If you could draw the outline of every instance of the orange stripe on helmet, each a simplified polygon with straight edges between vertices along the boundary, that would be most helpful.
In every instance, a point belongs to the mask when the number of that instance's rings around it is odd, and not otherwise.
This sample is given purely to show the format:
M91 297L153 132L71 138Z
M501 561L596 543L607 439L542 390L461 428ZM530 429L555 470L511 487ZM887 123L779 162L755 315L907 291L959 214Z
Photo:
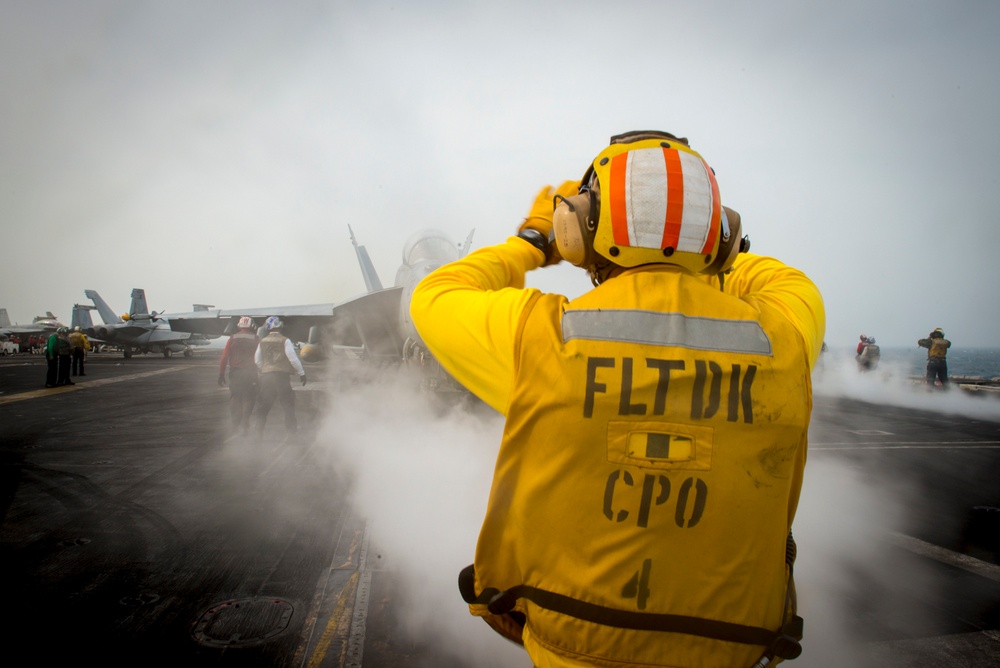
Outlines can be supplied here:
M712 209L710 226L706 241L701 251L702 254L708 254L712 252L721 227L721 203L718 185L714 173L708 164L702 158L702 162L711 185L712 197Z
M611 191L609 200L614 244L626 247L630 245L626 204L626 181L628 154L628 152L611 157L610 180Z
M664 147L663 152L666 174L667 190L666 194L667 204L661 248L671 247L676 248L680 236L684 204L684 179L682 166L678 152Z

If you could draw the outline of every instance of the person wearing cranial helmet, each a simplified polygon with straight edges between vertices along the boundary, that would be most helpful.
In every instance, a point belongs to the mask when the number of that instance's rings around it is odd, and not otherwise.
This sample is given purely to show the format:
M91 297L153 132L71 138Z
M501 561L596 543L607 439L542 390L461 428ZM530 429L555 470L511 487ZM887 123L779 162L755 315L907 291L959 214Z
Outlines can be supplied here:
M56 329L57 378L55 386L75 385L75 382L70 380L72 359L72 344L69 333L69 328L62 326Z
M283 334L284 322L277 316L270 316L265 322L266 336L260 340L254 355L254 361L260 372L260 396L256 411L256 425L258 437L263 437L268 414L276 399L282 404L285 414L285 432L290 438L297 433L298 427L295 411L294 393L290 383L290 377L294 374L298 375L302 386L306 385L306 374L291 340Z
M942 328L935 328L926 338L922 338L917 341L918 345L927 349L927 360L925 381L930 388L938 387L948 389L947 351L951 346L951 341L945 338Z
M64 384L59 365L60 361L60 350L63 345L63 340L65 337L65 344L68 350L68 338L66 338L65 327L60 327L50 333L46 340L44 351L47 364L45 388L52 388L60 386ZM68 380L68 368L66 368L67 374L66 380Z
M85 376L85 361L87 352L92 350L92 346L87 336L83 331L81 326L75 326L68 335L71 345L71 376Z
M237 323L237 331L229 337L220 360L218 384L223 387L227 384L226 375L227 365L229 369L230 411L230 421L233 429L247 435L250 425L250 419L258 392L258 376L255 356L260 340L254 328L255 322L248 316L241 316Z
M859 345L856 359L860 372L866 372L875 370L878 366L880 358L880 348L877 343L875 337L870 337L862 334L862 339Z
M543 188L514 236L439 268L416 286L409 309L420 336L443 367L506 420L474 563L460 573L459 588L471 611L505 637L523 645L536 667L762 665L798 657L802 632L792 577L795 549L791 530L802 482L811 409L811 373L824 343L825 313L821 292L804 273L770 257L751 254L738 212L724 205L714 172L686 140L665 132L643 131L614 136L577 180ZM574 299L525 287L526 273L566 261L588 272L595 288Z

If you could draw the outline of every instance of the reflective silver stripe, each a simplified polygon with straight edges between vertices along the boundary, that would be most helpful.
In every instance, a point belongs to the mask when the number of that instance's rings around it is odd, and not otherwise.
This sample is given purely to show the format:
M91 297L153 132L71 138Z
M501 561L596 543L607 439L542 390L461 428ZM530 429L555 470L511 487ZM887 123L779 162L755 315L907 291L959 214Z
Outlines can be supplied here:
M563 342L567 342L573 339L583 339L666 346L674 346L692 349L739 353L772 355L771 342L759 324L755 321L733 320L699 317L690 317L683 314L636 310L576 310L564 312L562 319Z

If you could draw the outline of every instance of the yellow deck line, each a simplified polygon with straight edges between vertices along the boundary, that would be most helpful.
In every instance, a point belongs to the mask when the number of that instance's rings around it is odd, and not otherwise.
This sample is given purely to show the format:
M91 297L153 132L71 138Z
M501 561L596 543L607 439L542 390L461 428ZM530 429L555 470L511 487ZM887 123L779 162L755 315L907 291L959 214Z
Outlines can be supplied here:
M25 400L53 396L85 389L89 389L119 382L144 378L194 367L189 365L173 367L109 378L105 378L89 381L74 381L75 385L41 389L4 396L0 396L0 405Z

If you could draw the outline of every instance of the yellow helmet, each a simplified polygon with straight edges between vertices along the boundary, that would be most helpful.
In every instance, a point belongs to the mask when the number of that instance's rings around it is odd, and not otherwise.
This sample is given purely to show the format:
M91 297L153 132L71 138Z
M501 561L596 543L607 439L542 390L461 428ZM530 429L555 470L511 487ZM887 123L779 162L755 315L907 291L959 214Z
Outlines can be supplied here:
M665 263L683 267L694 273L717 274L728 270L739 251L749 249L749 240L740 240L740 214L722 205L714 172L699 154L690 148L686 140L665 132L638 131L612 137L609 146L596 157L582 180L579 194L568 198L557 197L553 220L553 232L558 250L563 258L576 265L591 268L602 264L601 257L616 266L631 267L653 263Z

